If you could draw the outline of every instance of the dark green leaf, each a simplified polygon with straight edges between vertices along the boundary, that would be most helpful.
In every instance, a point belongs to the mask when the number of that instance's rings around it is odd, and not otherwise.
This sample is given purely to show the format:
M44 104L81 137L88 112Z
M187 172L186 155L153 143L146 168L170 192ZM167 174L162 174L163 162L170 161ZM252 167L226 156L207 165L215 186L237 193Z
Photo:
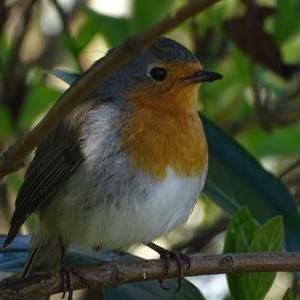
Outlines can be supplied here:
M154 281L134 283L123 285L119 287L115 288L106 288L104 293L106 300L114 300L118 299L131 300L154 300L158 299L169 300L204 300L204 298L196 287L188 281L184 280L182 287L178 293L173 292L177 289L178 284L176 280L171 280L167 279L169 280L164 280L164 285L170 289L166 291L161 289L158 281Z
M94 21L89 18L88 18L85 23L81 26L79 31L76 37L76 43L79 51L82 51L91 41L94 37L97 32L96 28L95 27Z
M257 221L262 223L274 216L282 215L284 222L286 249L292 251L296 251L300 250L300 217L296 206L294 200L284 184L278 179L266 170L248 153L236 142L230 137L206 118L202 117L207 137L209 149L209 166L208 177L203 191L221 206L224 210L233 215L240 207L247 206Z
M61 92L53 88L46 86L45 83L39 81L34 84L29 92L26 97L26 99L21 109L18 126L23 129L28 129L39 115L47 110L50 106L54 104L54 103L61 94Z
M298 19L299 18L291 18L291 16L293 16L296 11L299 12L300 10L300 1L296 0L288 0L290 1L282 0L277 0L277 5L276 16L275 14L273 33L277 41L281 42L286 40L298 31L300 27L300 23Z
M73 59L75 63L76 66L78 66L78 62L80 53L80 49L77 46L77 42L76 44L74 39L66 33L65 32L61 34L60 38L61 42L66 50L68 50L68 51L70 55Z
M12 132L12 123L11 116L9 111L6 107L2 106L0 106L0 136L4 137L8 137Z
M288 288L285 293L282 299L283 300L293 300L295 299L292 291L291 288Z

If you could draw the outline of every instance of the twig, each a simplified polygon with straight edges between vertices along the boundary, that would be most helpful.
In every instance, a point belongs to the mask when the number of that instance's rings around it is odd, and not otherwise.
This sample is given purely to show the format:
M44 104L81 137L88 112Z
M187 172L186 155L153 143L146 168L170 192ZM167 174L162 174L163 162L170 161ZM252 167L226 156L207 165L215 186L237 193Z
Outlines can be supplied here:
M300 159L298 159L290 165L279 174L280 179L281 178L285 176L296 168L300 166Z
M191 265L189 269L185 265L184 276L192 276L208 274L215 274L237 272L269 272L286 271L291 272L300 271L300 253L288 253L277 252L273 253L250 253L228 254L208 256L191 256ZM73 274L73 286L74 290L99 286L103 287L110 286L115 286L126 283L131 282L154 280L165 278L165 262L162 260L146 260L148 261L128 262L110 262L104 263L97 267L77 269L75 274ZM62 292L63 288L61 280L61 274L59 273L47 273L32 276L26 279L10 278L3 280L0 284L0 300L21 299L25 298L32 299L33 297L49 295ZM167 277L170 278L179 276L179 271L176 262L172 260L170 263L170 268Z
M91 90L95 89L102 81L118 67L131 59L145 47L161 35L167 32L185 20L215 3L221 0L195 0L184 6L175 13L168 16L143 32L135 36L130 38L112 52L96 66L88 70L85 75L66 91L57 103L52 107L41 121L24 137L20 139L3 154L0 159L0 179L10 172L17 170L23 160L34 148L49 132L57 123L66 117L68 113L89 94Z
M197 232L194 235L191 239L183 243L176 245L172 249L179 251L185 251L185 253L190 254L195 253L200 251L218 234L226 230L229 221L227 217L222 216L222 217L218 219L215 223L209 226L202 228Z
M23 44L24 39L30 23L33 7L35 3L38 0L31 0L27 5L25 9L24 8L24 13L21 26L19 26L23 29L21 30L16 38L15 43L12 50L9 59L8 57L7 69L10 73L8 77L7 75L7 79L11 77L11 73L14 74L15 68L19 61L19 53L21 48Z
M71 34L66 16L63 9L60 5L57 0L52 0L53 4L55 7L60 17L63 27L63 36L67 39L70 46L69 48L73 57L74 58L77 65L78 70L81 71L82 71L82 67L81 66L79 56L80 53L76 44Z

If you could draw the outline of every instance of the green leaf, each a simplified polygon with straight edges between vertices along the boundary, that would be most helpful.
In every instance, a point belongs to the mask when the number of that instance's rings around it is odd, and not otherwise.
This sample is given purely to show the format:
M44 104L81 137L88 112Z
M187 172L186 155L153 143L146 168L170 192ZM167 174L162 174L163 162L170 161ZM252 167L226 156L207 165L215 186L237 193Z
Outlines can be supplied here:
M155 23L169 12L171 7L174 2L173 0L147 0L139 1L141 0L136 0L134 1L133 10L133 16L132 20L134 24L134 27L136 31L144 29L148 26Z
M295 125L292 125L281 128L275 128L271 132L267 132L259 128L252 128L243 133L242 140L245 145L250 151L256 155L261 157L271 155L280 155L285 156L298 155L300 152L300 131L299 126Z
M255 234L258 230L259 226L253 218L247 208L241 208L237 213L232 219L228 227L225 239L223 253L229 253L250 252L250 246ZM241 281L241 274L229 274L227 277L227 281L229 289L231 294L234 299L240 299L240 295L241 291L240 289Z
M272 252L281 251L283 247L283 226L282 217L278 216L273 218L269 220L262 226L258 229L251 244L250 251L248 252ZM264 272L258 273L245 273L241 274L240 283L241 281L241 290L243 295L242 299L249 300L255 299L258 300L263 300L266 295L271 287L276 276L275 272L268 273Z
M300 28L300 21L296 18L291 18L296 11L300 11L300 0L288 0L290 1L282 0L277 0L276 2L277 6L275 18L274 23L273 33L277 41L281 42L286 40L290 37L298 32Z
M209 160L208 177L204 188L204 192L230 214L234 214L240 207L247 206L256 220L262 223L274 216L282 215L284 222L286 249L290 251L296 251L300 250L300 217L293 198L284 184L272 174L267 171L245 150L240 145L224 132L206 118L202 116L204 126L207 138L209 151Z
M283 240L284 232L283 221L281 216L277 216L270 219L257 230L253 240L251 244L250 251L253 252L262 252L283 251Z
M78 48L77 44L73 38L66 33L64 31L60 36L60 40L65 49L67 50L74 61L77 68L78 71L78 63L80 53L80 49Z
M259 252L280 251L283 247L283 226L282 217L278 216L267 221L264 225L260 226L255 222L248 209L242 208L233 218L230 223L226 234L224 248L224 253L233 252L231 253L242 252ZM245 300L263 300L270 288L276 276L276 273L243 273L239 274L227 274L227 280L230 292L234 299Z
M28 129L33 123L40 114L45 112L50 106L54 104L57 99L61 94L61 92L53 88L48 87L42 81L38 81L33 84L31 89L27 95L22 107L18 123L19 128L24 129Z
M244 252L249 252L251 243L257 230L258 230L259 226L252 216L248 208L245 207L240 209L232 219L228 227L224 243L223 253Z
M285 293L283 297L282 296L282 300L293 300L295 299L292 291L291 288L288 288Z
M131 22L133 22L128 18L119 18L103 15L92 10L92 9L87 8L83 11L86 13L88 20L83 29L88 31L89 36L93 35L92 34L92 29L94 29L94 34L101 34L110 46L115 46L119 44L125 40L132 32L132 26ZM79 44L82 46L87 41L83 41L84 33L81 32L76 39L79 39Z
M11 116L9 111L6 107L2 106L0 106L0 136L4 137L8 137L12 132L12 123Z
M76 40L76 44L80 52L89 44L94 37L97 32L96 28L95 27L94 21L89 19L88 17L85 23L83 23L83 24L80 28L75 39Z
M176 280L164 280L164 286L166 286L170 289L166 291L161 289L158 281L141 282L137 283L132 283L120 286L116 288L106 288L104 292L106 300L114 300L118 299L127 300L154 300L158 299L169 300L203 300L205 299L196 287L188 281L186 280L183 281L181 289L178 293L173 293L176 289L178 284Z
M112 288L104 288L105 299L108 300L122 299L126 300L155 299L170 300L204 300L204 298L199 290L191 283L183 278L181 290L177 293L174 293L178 286L177 279L169 279L163 282L170 289L167 291L162 290L160 286L156 280L144 282L130 283ZM20 272L23 270L28 254L28 250L30 238L29 236L22 236L18 235L10 247L2 252L0 249L0 272ZM67 252L68 259L73 266L95 266L104 261L118 260L121 261L136 261L142 259L128 254L109 251L86 251L75 249ZM0 245L3 244L5 236L0 234Z

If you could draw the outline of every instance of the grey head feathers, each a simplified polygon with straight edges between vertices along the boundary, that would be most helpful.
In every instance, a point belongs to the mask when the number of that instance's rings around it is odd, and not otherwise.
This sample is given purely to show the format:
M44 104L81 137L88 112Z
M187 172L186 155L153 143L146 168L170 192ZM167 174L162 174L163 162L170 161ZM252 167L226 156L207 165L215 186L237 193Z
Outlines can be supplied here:
M175 41L168 38L163 37L156 40L147 48L127 63L121 66L112 73L99 87L93 94L93 96L101 94L102 97L110 97L111 95L118 96L115 98L123 98L123 95L132 87L146 80L149 80L147 73L150 65L169 63L183 64L189 62L197 62L197 58L185 47ZM108 54L115 50L113 48L106 53ZM93 66L101 62L101 59L97 61Z
M170 63L181 63L192 62L197 60L196 58L187 48L173 40L166 38L160 38L150 45L150 46L146 51L146 53L153 53L153 55L163 62Z

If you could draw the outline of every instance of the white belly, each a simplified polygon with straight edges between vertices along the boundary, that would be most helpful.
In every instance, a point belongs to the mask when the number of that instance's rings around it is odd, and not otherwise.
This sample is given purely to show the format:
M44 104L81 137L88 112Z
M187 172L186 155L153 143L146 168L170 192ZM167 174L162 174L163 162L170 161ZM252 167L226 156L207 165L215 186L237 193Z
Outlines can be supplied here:
M108 208L104 205L99 205L90 216L88 227L88 240L85 239L84 244L88 244L91 246L99 245L107 249L114 249L125 248L133 244L151 241L172 229L176 225L185 223L193 208L203 187L206 175L206 169L201 176L185 178L178 176L169 168L166 179L162 182L157 182L149 186L144 198L140 190L134 195L130 195L131 199L123 201L124 205L113 205Z

